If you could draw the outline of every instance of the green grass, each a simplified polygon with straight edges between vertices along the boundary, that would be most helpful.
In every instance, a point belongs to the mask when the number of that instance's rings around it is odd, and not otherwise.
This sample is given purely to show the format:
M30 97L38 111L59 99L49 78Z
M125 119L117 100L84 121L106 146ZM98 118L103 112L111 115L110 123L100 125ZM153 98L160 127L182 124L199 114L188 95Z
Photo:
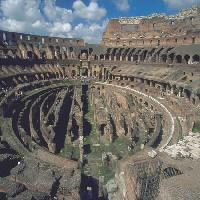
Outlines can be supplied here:
M115 167L113 166L111 167L103 166L102 159L102 154L106 152L110 152L114 155L119 159L127 157L133 155L134 152L132 151L129 152L128 149L129 140L125 137L121 137L121 138L116 139L114 143L107 144L101 144L99 147L91 146L91 152L88 156L88 160L89 164L88 165L84 171L89 171L90 174L98 179L100 175L101 176L104 176L104 182L107 183L110 179L114 178L115 171ZM89 165L90 170L86 169L88 168Z
M118 157L119 159L128 155L128 145L130 144L129 140L125 137L122 136L122 137L117 138L114 142L104 146L104 148L106 152L110 152Z
M62 150L59 155L63 157L67 157L66 158L78 160L80 157L80 150L78 145L66 144L64 148Z
M109 167L103 166L99 168L99 174L100 176L104 176L104 181L106 184L109 180L114 178L115 174L114 170L111 170Z
M195 133L200 133L200 121L197 121L194 123L193 130L191 130Z
M91 102L89 98L88 100L88 104L89 104L88 108L89 112L85 115L85 120L86 118L91 125L92 127L90 134L90 136L86 137L84 141L84 144L90 144L92 147L92 144L96 144L99 143L99 138L97 130L97 125L94 119L94 109L90 102Z
M83 173L87 175L90 175L98 179L100 175L104 177L104 183L107 183L110 179L114 178L116 168L113 165L112 167L104 166L102 162L102 154L107 152L111 152L113 155L117 156L117 159L121 159L127 157L128 157L134 154L134 151L128 151L128 146L130 142L129 138L125 137L126 136L119 137L112 143L109 142L111 141L103 142L101 141L99 136L98 129L98 125L95 121L94 118L94 109L92 105L91 107L90 99L88 99L89 103L89 107L88 110L89 110L85 117L92 126L92 128L91 132L89 136L85 137L84 142L84 144L90 144L91 149L91 153L87 155L88 163L83 169ZM95 146L92 144L100 144L100 146Z

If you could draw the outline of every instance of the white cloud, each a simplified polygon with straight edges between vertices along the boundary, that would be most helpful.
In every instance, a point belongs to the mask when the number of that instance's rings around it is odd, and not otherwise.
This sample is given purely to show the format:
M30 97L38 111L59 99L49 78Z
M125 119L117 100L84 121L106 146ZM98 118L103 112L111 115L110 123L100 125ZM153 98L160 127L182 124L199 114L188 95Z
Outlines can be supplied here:
M78 0L73 3L74 15L79 17L85 19L93 21L96 21L102 19L106 14L106 9L104 8L99 7L97 3L97 2L92 1L92 3L91 1L87 7L81 0Z
M52 27L51 30L51 35L55 35L55 36L59 34L62 34L70 32L72 28L71 24L67 23L65 23L55 22Z
M19 21L12 19L7 19L3 18L5 19L0 20L0 27L1 29L5 29L9 31L13 31L15 30L16 32L20 32L24 30L25 30L26 25L25 22Z
M42 35L46 35L62 37L77 37L82 38L91 43L98 42L101 40L101 36L105 28L105 23L95 22L103 18L106 14L106 10L100 7L96 1L92 0L87 7L81 0L76 0L73 4L73 8L63 8L56 5L56 0L0 0L0 29L9 31L26 33ZM77 18L81 18L81 23L80 21L78 25L74 24Z
M105 30L108 20L106 20L101 24L94 23L90 24L85 24L81 23L74 27L74 29L71 34L72 34L73 37L79 37L77 38L83 37L89 43L97 43L101 40L103 31Z
M56 0L45 0L44 3L44 12L45 16L49 19L48 20L52 22L56 20L57 21L66 23L67 22L71 22L73 19L73 14L71 9L62 8L57 6L56 5Z
M129 0L113 0L113 2L116 6L118 10L123 11L128 11L130 9Z
M40 0L33 0L29 1L21 0L3 0L1 1L0 2L0 6L2 13L3 11L4 16L14 20L21 21L28 20L26 21L32 22L36 20L41 18L41 13L39 9L38 9L40 2Z
M42 16L41 12L39 8L41 2L38 0L24 1L26 0L14 0L16 1L10 0L2 0L0 3L1 18L0 19L0 28L6 30L10 31L23 32L27 32L35 34L41 34L47 31L48 27L48 23L45 22Z
M164 0L164 1L170 8L177 9L185 8L197 5L200 5L200 0Z

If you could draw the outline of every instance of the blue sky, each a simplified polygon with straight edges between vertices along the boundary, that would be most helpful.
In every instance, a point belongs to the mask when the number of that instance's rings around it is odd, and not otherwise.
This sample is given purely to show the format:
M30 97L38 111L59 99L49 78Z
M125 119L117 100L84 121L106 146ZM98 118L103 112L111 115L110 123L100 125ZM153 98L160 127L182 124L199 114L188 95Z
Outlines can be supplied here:
M169 5L163 2L165 1L159 0L130 0L128 1L130 8L130 9L123 11L121 11L115 7L114 3L112 3L116 0L99 0L97 1L100 6L106 8L107 12L107 17L109 18L113 18L121 16L131 16L148 15L152 13L158 12L170 14L176 13L179 8L177 9L172 9L167 6ZM68 7L68 8L72 7L72 5L74 1L72 0L57 0L57 5L64 7ZM88 5L90 2L90 0L83 0L84 3Z
M200 0L0 0L0 29L16 32L21 32L33 34L54 36L83 38L89 43L99 43L101 39L103 31L105 30L107 22L111 18L115 18L125 16L143 16L155 13L175 14L181 9L200 4Z

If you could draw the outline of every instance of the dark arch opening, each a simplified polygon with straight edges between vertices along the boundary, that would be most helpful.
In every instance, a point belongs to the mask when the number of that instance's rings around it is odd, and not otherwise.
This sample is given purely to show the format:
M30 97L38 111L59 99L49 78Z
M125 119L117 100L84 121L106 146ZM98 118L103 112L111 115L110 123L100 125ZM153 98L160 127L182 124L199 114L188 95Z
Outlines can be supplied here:
M46 59L46 52L44 50L41 54L41 58L44 59Z
M109 60L109 55L107 53L105 56L105 60Z
M185 55L184 58L185 61L188 65L189 59L190 61L190 56L189 55Z
M194 55L193 58L193 62L199 62L200 60L200 59L199 55Z
M104 59L104 55L102 53L100 56L100 60L103 60Z
M167 61L167 55L165 54L164 53L161 57L162 62L166 63Z
M28 59L33 59L33 52L31 51L27 51L27 55Z
M86 59L88 59L88 50L81 50L81 58Z
M168 167L164 169L163 172L164 178L168 178L179 175L183 174L181 171L175 168L171 167Z
M182 63L182 56L181 55L177 55L176 58L176 63Z
M169 55L169 62L170 64L173 63L175 55L174 53L173 53Z

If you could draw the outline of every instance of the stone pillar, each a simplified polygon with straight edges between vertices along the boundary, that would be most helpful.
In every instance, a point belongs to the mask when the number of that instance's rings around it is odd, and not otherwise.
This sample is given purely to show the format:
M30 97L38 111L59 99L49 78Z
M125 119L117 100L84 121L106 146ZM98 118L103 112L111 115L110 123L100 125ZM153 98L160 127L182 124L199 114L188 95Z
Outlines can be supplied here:
M192 58L190 58L188 62L188 64L192 64Z
M181 97L182 96L182 92L180 88L178 91L178 97Z
M84 137L83 136L79 136L79 142L80 156L80 162L83 163L83 152L84 154L83 145L83 139Z
M166 63L168 63L168 64L172 62L170 58L171 57L167 57Z
M172 86L171 91L172 96L174 93L174 88Z
M90 77L91 75L91 69L93 68L88 68L87 73L87 77Z
M169 85L168 86L167 84L166 89L167 94L170 94L171 93L171 89Z
M144 62L148 63L149 59L149 55L147 55Z
M195 98L195 102L197 106L198 104L199 106L200 102L199 98L196 94L194 98Z
M138 59L137 61L139 64L140 60L140 55L138 55Z
M165 61L163 61L161 56L158 56L158 61L159 63L163 63Z

